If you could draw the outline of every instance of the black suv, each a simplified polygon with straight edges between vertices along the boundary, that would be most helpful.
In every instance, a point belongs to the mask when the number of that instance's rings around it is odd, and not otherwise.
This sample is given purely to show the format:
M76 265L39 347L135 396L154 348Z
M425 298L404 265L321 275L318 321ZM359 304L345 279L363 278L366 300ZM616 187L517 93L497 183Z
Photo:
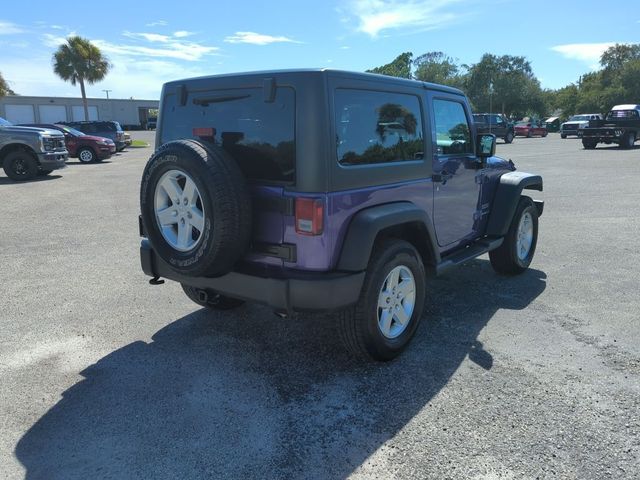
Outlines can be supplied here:
M119 123L115 121L76 121L74 122L61 122L62 124L67 125L88 135L107 138L111 139L116 145L116 151L121 152L126 146L125 137L124 132Z
M443 86L385 76L329 70L298 70L215 76L169 82L163 86L155 152L149 160L142 176L140 196L141 263L152 284L162 283L161 277L179 282L190 299L206 308L222 310L236 307L248 300L270 306L282 316L295 311L340 311L344 341L351 350L377 360L388 360L398 355L412 337L421 318L426 295L426 275L439 275L453 267L487 252L495 271L509 275L525 272L533 258L543 202L531 199L530 192L544 188L541 176L516 171L512 162L495 157L495 135L477 134L468 102L462 91Z
M514 127L513 123L509 121L506 117L500 114L490 113L480 113L478 114L473 114L473 119L478 133L486 133L493 134L497 137L503 139L505 143L512 143L515 136Z

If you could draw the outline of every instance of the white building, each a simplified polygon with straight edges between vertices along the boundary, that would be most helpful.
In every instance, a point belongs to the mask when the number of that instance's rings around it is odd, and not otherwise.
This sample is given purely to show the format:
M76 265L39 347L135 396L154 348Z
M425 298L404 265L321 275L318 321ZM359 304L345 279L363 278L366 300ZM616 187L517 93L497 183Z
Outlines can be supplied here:
M15 124L26 123L55 123L63 121L81 121L85 119L82 98L58 97L40 97L11 95L0 98L0 116ZM108 99L102 98L88 98L89 120L116 120L125 128L146 128L150 110L157 110L159 106L159 100Z

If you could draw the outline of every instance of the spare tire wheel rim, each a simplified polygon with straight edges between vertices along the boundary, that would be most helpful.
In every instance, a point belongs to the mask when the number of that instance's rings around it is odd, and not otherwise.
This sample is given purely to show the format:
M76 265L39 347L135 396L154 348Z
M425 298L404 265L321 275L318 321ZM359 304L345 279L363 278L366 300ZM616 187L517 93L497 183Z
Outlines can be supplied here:
M389 339L394 339L401 335L409 325L415 306L416 290L415 279L410 269L402 264L392 269L384 280L378 296L377 315L378 327L383 336Z
M167 244L177 251L186 252L193 250L202 240L205 221L205 213L202 197L195 182L186 172L176 169L172 169L163 174L156 185L154 199L154 213L159 230Z
M520 220L517 232L517 242L516 249L519 260L524 261L529 254L533 241L533 218L529 212L525 212L522 216Z

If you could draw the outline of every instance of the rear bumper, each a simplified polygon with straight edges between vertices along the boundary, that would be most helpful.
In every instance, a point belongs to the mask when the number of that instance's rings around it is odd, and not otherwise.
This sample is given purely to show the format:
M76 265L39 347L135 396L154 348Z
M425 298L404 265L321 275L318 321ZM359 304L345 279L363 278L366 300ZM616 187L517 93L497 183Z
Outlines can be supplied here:
M48 170L54 170L63 168L66 166L66 162L68 158L68 154L66 151L63 153L58 152L54 153L38 153L38 160L41 168Z
M295 278L276 278L234 271L216 278L186 276L176 272L165 262L156 255L148 240L143 239L140 248L141 264L143 272L148 276L165 278L198 288L212 290L224 295L263 304L282 312L303 311L333 311L345 308L357 302L364 280L365 272L351 273L298 273Z

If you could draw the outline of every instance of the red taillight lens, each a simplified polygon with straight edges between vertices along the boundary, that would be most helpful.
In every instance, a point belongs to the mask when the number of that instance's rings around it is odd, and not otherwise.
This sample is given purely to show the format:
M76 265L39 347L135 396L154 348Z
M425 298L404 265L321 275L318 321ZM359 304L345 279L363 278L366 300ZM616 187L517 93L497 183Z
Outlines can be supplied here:
M305 198L297 197L295 203L295 228L297 233L305 235L318 235L322 234L323 230L324 204L322 199L312 198Z

